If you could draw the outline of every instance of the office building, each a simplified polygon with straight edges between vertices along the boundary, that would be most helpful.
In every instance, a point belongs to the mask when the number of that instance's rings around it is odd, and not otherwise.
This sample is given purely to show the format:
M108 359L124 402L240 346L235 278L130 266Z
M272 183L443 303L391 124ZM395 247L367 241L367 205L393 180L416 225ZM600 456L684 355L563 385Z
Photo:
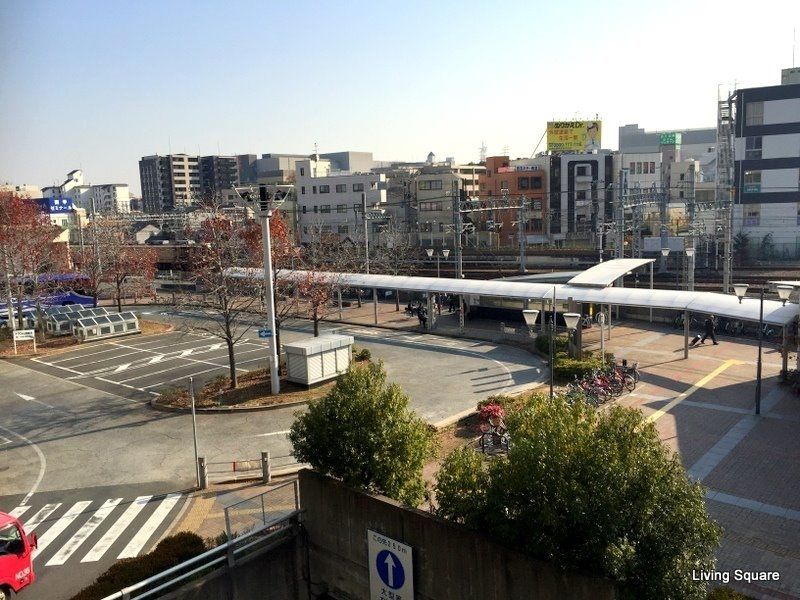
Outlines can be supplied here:
M221 198L225 195L235 186L239 184L238 167L237 157L231 156L202 156L199 161L200 171L201 193L203 197L216 197Z
M164 156L156 155L144 157L139 161L140 179L144 211L150 213L159 213L187 207L194 203L201 195L201 179L199 163L199 157L182 154Z

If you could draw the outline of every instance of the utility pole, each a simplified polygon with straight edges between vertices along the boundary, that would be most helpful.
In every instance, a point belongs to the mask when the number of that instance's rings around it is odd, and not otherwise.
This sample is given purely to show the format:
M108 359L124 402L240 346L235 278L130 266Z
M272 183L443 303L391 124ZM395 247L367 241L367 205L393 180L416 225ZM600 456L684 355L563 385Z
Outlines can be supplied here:
M459 181L457 178L453 183L452 194L454 230L454 241L456 272L456 278L460 280L463 276L462 251L461 241L462 229L462 221L461 206L462 194L466 195L466 190L459 188Z
M732 222L734 189L730 187L729 194L729 199L727 207L723 212L725 221L723 226L724 230L723 253L723 293L727 295L730 291L730 287L732 271Z
M518 212L518 230L520 259L519 268L519 272L523 274L526 273L526 235L525 226L527 221L526 216L526 198L523 194L520 198L520 206Z
M616 225L617 243L616 254L619 259L624 258L624 210L625 192L624 185L627 180L627 169L621 169L619 173L617 197L615 217Z

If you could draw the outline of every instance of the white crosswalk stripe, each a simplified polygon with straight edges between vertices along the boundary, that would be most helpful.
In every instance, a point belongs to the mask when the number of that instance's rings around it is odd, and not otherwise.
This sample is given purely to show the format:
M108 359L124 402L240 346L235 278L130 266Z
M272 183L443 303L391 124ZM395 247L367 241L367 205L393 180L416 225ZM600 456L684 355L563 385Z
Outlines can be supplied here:
M138 556L156 536L157 532L168 524L167 518L183 497L182 493L172 493L154 500L152 495L140 496L131 501L126 501L122 498L110 498L103 501L81 500L73 504L55 503L46 504L37 510L30 504L16 506L8 513L18 518L31 515L23 525L28 533L38 528L38 547L33 554L33 558L46 561L43 566L50 567L73 564L81 554L81 549L93 543L90 550L79 560L83 563L96 562L107 556L113 558L115 554L109 554L112 549L124 548L116 559Z
M180 493L173 493L166 496L139 531L118 556L119 559L137 556L158 527L181 497Z
M73 535L51 559L46 564L47 566L58 565L63 565L72 555L86 540L122 500L122 498L108 499L86 522L77 533Z
M94 562L100 559L150 500L152 496L139 496L129 505L125 511L114 524L94 546L80 562Z
M61 506L61 503L57 503L53 504L47 504L30 518L28 521L24 523L24 529L29 533L31 532Z
M81 501L76 503L47 530L38 540L38 544L37 548L33 553L33 558L35 558L40 554L89 506L92 501Z

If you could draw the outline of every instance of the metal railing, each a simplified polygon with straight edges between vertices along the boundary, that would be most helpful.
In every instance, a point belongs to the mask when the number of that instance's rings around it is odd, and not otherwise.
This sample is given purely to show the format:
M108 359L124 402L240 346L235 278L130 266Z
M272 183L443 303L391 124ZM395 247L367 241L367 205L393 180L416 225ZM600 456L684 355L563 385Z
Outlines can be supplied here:
M232 504L224 508L226 530L228 541L241 537L251 531L256 531L264 528L283 519L299 510L299 488L298 481L294 480L274 487L264 492Z
M103 598L102 600L126 600L152 598L158 597L170 589L190 580L204 575L225 565L232 567L243 558L250 554L277 546L296 533L297 518L300 512L296 509L280 520L245 534L160 573Z

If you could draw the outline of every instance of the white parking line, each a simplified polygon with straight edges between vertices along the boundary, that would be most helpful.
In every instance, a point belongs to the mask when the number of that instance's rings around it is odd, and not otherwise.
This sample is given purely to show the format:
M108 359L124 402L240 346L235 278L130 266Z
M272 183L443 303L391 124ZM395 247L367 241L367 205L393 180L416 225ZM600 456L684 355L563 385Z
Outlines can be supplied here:
M87 366L94 365L100 362L113 361L128 356L140 354L143 352L153 352L156 350L166 348L174 348L181 345L188 344L195 344L199 342L196 340L189 340L181 342L175 342L159 346L155 346L151 348L144 348L137 346L125 346L125 348L134 347L138 350L131 352L126 352L111 357L88 362L74 365L72 365L72 368L76 369ZM117 347L113 349L116 350L124 346L116 345Z
M205 364L219 366L209 361L200 360L187 357L178 357L187 361L196 363L201 364ZM130 348L132 347L128 346L114 342L108 342L117 346ZM144 349L143 352L151 352L155 354L160 354L152 350L148 350Z
M180 376L180 377L168 380L136 389L141 389L141 391L145 391L151 388L162 386L177 381L182 381L186 379L186 377L199 375L205 373L223 368L228 369L228 365L224 365L204 370ZM246 361L237 361L237 371L249 372L249 370L240 368L238 365L264 360L263 356L255 359L251 359Z
M138 379L145 378L160 374L166 372L173 371L177 368L188 366L189 365L182 365L178 366L173 366L159 371L151 372L126 379L120 381L120 383L124 383ZM249 350L245 351L236 353L237 357L247 353L256 352L260 350ZM226 364L220 364L216 367L226 368L229 366ZM187 360L185 358L179 357L175 357L183 360ZM207 362L203 364L217 364L215 363Z

